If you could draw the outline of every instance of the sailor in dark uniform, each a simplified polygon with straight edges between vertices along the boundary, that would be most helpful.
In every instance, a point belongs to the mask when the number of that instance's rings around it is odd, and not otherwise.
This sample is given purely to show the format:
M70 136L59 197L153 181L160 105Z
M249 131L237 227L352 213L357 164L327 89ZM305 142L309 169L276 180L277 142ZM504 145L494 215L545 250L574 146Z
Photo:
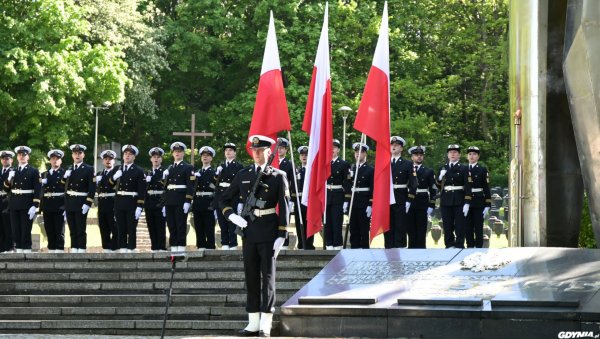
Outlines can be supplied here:
M96 186L93 166L83 163L85 155L86 146L79 144L74 144L69 147L72 152L73 166L66 170L62 181L65 186L66 191L65 198L65 208L66 220L69 227L71 242L71 253L86 253L87 235L86 233L88 212L93 202Z
M215 150L209 146L204 146L199 149L199 154L201 158L202 166L196 173L196 184L195 195L192 206L194 218L194 225L196 236L196 245L199 250L210 249L215 249L215 210L213 206L214 193L216 186L215 174L211 164L213 158L216 154Z
M357 164L353 164L351 168L351 173L353 185L352 189L354 196L351 208L352 209L349 222L350 232L350 244L353 249L359 248L368 249L370 242L370 221L372 210L374 167L366 163L367 153L369 149L368 145L356 142L352 145L355 152L355 158L358 162L358 171L356 168ZM354 186L354 175L356 178L356 186Z
M407 245L407 220L406 205L410 179L412 174L412 162L401 157L405 144L405 140L398 136L392 136L390 140L391 146L391 166L393 190L395 199L395 203L390 206L390 230L384 233L384 244L385 248L405 248Z
M301 236L302 234L305 238L307 234L307 207L301 203L297 204L298 200L302 201L302 191L304 184L306 169L308 150L308 146L300 146L297 151L298 151L301 163L300 167L296 168L296 178L299 192L298 193L293 185L291 188L291 193L290 210L294 210L295 225L298 238L298 249L303 249ZM314 250L314 236L305 239L306 245L306 250ZM303 227L303 233L301 233L301 224Z
M49 253L64 253L64 246L65 240L64 236L65 222L63 214L64 212L64 203L65 187L62 181L65 170L61 168L62 160L64 156L64 152L55 148L47 153L51 168L42 174L42 183L43 187L42 200L40 207L40 211L43 215L44 227L48 241L47 247Z
M466 220L466 242L468 248L483 248L483 228L484 218L489 211L491 204L491 195L489 185L489 173L486 167L480 165L478 162L480 155L480 149L474 145L467 148L467 155L469 162L469 179L471 186L472 197L468 214Z
M15 170L10 171L4 183L5 189L10 189L11 197L9 203L12 231L13 236L17 253L31 253L32 242L31 233L33 220L36 214L36 210L40 203L41 179L38 170L28 164L29 156L31 149L26 146L18 146L14 150L17 155L18 165Z
M139 153L138 147L128 144L122 147L123 159L123 163L120 169L115 172L111 179L116 191L115 204L115 217L117 225L117 235L119 251L123 253L130 253L135 252L136 246L136 230L139 219L142 213L146 191L146 180L144 170L134 163L136 157Z
M161 199L165 190L164 185L162 180L164 168L162 166L162 157L165 152L162 148L154 147L149 150L150 160L152 164L152 169L148 171L146 178L147 188L145 199L145 213L151 244L151 248L152 252L166 251L166 222L165 215L162 210L162 204Z
M117 165L115 168L115 160L117 153L111 150L106 150L100 153L104 167L104 169L96 173L97 192L98 202L98 210L97 214L102 246L104 253L110 253L118 249L118 232L115 217L115 199L116 193L112 179L113 176L119 168Z
M256 179L258 174L264 167L271 152L270 147L275 141L267 137L256 135L249 138L253 154L254 164L247 167L239 172L219 203L225 217L244 230L243 251L245 278L247 289L247 301L246 310L249 314L249 325L239 333L245 336L270 336L275 300L275 259L287 236L286 229L288 222L288 197L285 192L289 190L285 175L282 171L271 167L264 169L266 174L262 179L262 185L257 189L256 198L265 205L253 209L254 221L250 218L245 219L235 213L235 198L241 196L241 203L246 201L248 194Z
M185 144L181 142L173 142L170 147L173 157L174 162L163 173L164 184L166 188L164 196L164 201L167 224L169 229L170 235L169 242L172 252L184 252L186 248L187 217L190 210L191 204L193 197L196 177L192 166L184 161L184 153L187 148Z
M441 189L440 203L443 225L445 248L464 248L465 236L465 220L469 210L471 197L471 185L469 181L468 166L460 164L460 146L456 144L452 144L447 147L447 152L448 162L440 168L440 172L437 184Z
M217 182L213 204L216 212L217 218L221 231L221 245L223 250L234 250L238 248L237 236L235 233L236 226L224 217L219 207L218 202L227 188L231 185L236 174L245 167L236 159L236 145L232 143L227 143L223 146L225 159L215 170L215 177ZM235 201L234 205L238 206L240 201Z
M10 214L8 206L9 200L8 195L9 197L8 188L2 187L5 189L0 190L0 253L12 252L14 248L14 244L10 220ZM13 170L12 166L14 154L11 150L0 151L0 159L2 166L0 174L0 180L3 184L7 179L10 171Z
M280 137L277 140L277 156L279 165L279 169L285 173L291 190L295 189L296 183L293 181L297 179L294 175L294 170L291 161L286 157L290 144L286 138ZM289 238L286 238L285 243L284 241L283 249L288 249L289 243ZM289 210L293 211L293 206L289 206Z
M410 185L410 190L408 195L407 212L408 248L426 248L426 239L428 216L430 217L435 207L435 197L437 193L435 178L433 169L427 168L423 166L425 150L425 146L414 146L409 149L412 161L411 170L411 174L414 184Z
M350 174L350 166L348 162L339 158L340 146L339 140L333 139L331 174L327 181L326 190L326 223L324 229L324 236L327 250L341 250L343 243L342 228L344 213L347 213L351 195L350 189L352 184Z

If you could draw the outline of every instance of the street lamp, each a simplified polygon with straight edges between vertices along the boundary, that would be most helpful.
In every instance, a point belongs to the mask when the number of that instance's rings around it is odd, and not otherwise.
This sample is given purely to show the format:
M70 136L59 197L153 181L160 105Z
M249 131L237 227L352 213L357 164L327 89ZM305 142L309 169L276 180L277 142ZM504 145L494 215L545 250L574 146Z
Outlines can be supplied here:
M98 156L97 152L98 136L98 110L103 109L101 110L105 110L110 107L111 103L107 101L102 104L101 106L94 106L93 102L91 101L87 101L86 103L86 107L91 110L95 110L95 131L94 152L94 170L96 173L97 169L97 160Z
M343 150L342 157L343 155L343 160L345 160L346 144L346 121L348 117L349 113L353 111L351 107L345 106L341 106L338 110L342 112L343 124Z

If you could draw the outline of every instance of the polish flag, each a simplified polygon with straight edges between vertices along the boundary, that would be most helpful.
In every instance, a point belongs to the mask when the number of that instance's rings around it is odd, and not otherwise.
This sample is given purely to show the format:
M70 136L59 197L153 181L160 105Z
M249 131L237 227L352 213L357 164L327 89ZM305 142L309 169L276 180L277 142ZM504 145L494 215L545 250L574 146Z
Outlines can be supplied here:
M307 238L322 230L322 221L326 205L325 189L327 180L330 175L331 169L333 135L332 128L332 109L328 30L328 4L326 4L323 24L312 74L312 78L302 128L310 137L302 199L302 204L307 206Z
M390 89L389 66L389 48L387 3L385 1L378 40L372 64L354 125L355 129L365 134L376 141L376 153L372 213L370 235L371 240L376 236L389 230L390 220L390 205L395 203L391 175L390 122Z
M258 89L251 123L248 137L258 134L266 136L277 141L277 134L281 131L291 129L289 114L284 89L277 42L276 38L273 15L271 10L267 37ZM249 147L251 142L247 141L247 151L252 156ZM273 166L278 168L278 162L274 161Z

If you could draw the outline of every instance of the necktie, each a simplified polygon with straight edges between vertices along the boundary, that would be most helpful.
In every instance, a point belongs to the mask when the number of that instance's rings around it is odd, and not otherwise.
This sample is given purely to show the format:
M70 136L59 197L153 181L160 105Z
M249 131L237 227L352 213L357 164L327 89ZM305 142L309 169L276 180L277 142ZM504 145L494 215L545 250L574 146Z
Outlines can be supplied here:
M472 170L473 166L474 165L469 165L469 170Z
M79 166L78 165L74 165L74 170L77 170Z
M261 170L261 168L259 165L257 168L257 172L258 174Z
M414 166L414 171L417 172L419 167L418 166Z
M129 168L128 164L127 166L126 164L124 171L127 171Z
M392 163L395 164L396 164L396 160L397 162L396 158L393 158L393 159Z

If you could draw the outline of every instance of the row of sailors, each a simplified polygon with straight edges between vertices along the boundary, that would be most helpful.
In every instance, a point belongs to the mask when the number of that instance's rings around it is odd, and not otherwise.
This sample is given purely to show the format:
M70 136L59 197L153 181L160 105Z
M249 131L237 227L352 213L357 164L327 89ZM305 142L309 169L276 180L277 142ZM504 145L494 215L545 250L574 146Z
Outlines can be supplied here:
M140 151L133 145L122 146L123 166L115 166L116 151L108 150L101 153L105 169L94 175L92 166L83 163L86 147L80 144L70 145L74 164L66 170L61 167L64 154L60 149L48 152L51 168L40 176L37 170L28 164L30 148L25 146L16 147L14 152L0 151L2 165L1 178L4 183L4 191L0 192L0 205L3 212L0 219L0 252L11 251L15 246L17 252L29 252L31 248L31 227L37 208L42 212L50 252L64 252L64 221L68 224L71 237L71 252L85 253L87 214L97 193L98 221L104 252L130 252L136 249L136 229L138 220L144 209L153 251L166 251L166 224L170 231L169 244L172 251L184 251L186 244L186 220L190 209L194 215L196 246L200 249L215 249L214 227L217 221L221 228L221 244L223 249L238 249L235 225L225 217L217 204L235 176L244 167L236 158L236 144L226 143L223 148L225 159L216 169L210 165L216 153L209 145L199 148L202 167L196 171L183 160L186 144L176 142L171 145L173 163L166 170L162 165L164 150L156 146L148 151L153 168L146 172L134 162ZM423 166L425 146L414 146L409 149L411 160L401 158L405 142L403 138L395 136L390 139L392 178L396 203L390 206L390 230L384 233L385 248L425 248L426 221L435 207L435 198L439 189L446 247L464 247L465 237L468 247L481 247L483 243L483 219L491 204L487 169L477 163L481 151L475 146L467 148L470 166L460 164L460 145L448 145L448 162L441 167L437 178L432 170ZM351 248L368 248L373 187L374 168L367 163L368 144L353 143L356 163L351 164L339 158L340 142L334 138L331 175L327 182L327 200L326 223L322 234L327 249L342 249L342 227L344 214L348 214L351 197L354 192L349 224ZM298 147L301 163L293 175L292 163L286 157L290 142L280 137L277 144L280 169L297 182L290 182L292 199L288 208L294 212L297 235L306 234L306 206L293 203L301 199L308 147ZM298 248L314 249L314 236L298 240ZM19 163L15 169L11 167L15 152ZM239 200L231 204L241 209Z

